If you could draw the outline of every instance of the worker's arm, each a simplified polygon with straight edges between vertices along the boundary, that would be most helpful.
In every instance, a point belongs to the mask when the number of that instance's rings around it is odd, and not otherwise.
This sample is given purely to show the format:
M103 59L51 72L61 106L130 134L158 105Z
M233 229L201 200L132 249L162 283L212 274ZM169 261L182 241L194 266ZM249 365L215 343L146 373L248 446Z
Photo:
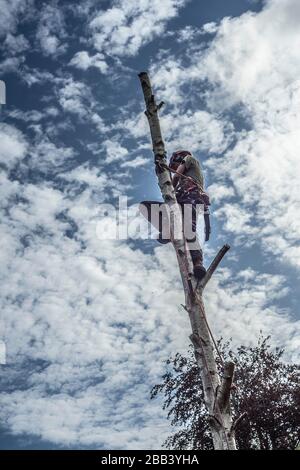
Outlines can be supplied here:
M180 177L178 174L179 173L180 174L184 174L186 168L184 163L180 164L176 171L177 173L177 174L174 174L172 181L175 189L179 181Z

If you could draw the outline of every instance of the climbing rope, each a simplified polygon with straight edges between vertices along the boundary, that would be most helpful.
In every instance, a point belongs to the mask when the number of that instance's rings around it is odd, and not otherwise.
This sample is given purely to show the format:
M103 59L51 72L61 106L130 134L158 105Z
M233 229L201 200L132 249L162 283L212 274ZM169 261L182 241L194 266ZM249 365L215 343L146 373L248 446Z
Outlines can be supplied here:
M167 169L171 172L178 175L179 176L184 179L186 179L190 181L192 180L195 185L197 186L199 190L202 194L206 194L206 193L201 185L191 177L183 174L173 169L169 166L166 164L161 163L160 166L163 168Z

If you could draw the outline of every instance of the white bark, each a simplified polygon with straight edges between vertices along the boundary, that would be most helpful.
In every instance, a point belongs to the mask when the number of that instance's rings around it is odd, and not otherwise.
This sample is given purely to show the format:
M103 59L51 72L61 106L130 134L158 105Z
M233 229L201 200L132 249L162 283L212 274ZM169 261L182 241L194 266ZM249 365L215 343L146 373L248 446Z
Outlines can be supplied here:
M182 214L177 202L169 171L157 165L166 163L165 154L165 148L161 133L158 112L162 104L157 106L152 90L150 80L146 72L139 74L146 105L145 113L149 123L156 164L156 171L159 186L165 203L169 206L171 219L171 238L175 249L184 290L185 298L185 308L188 312L192 329L192 334L190 338L194 346L195 356L201 372L206 406L210 417L209 421L215 450L236 450L234 434L234 428L230 411L230 392L234 370L234 363L225 364L222 381L219 377L214 352L214 345L206 317L202 296L204 288L224 255L229 248L227 244L222 248L210 266L205 277L201 282L197 283L192 274L192 263L186 246L186 242L183 236L179 239L174 238L174 227L177 223L182 224Z

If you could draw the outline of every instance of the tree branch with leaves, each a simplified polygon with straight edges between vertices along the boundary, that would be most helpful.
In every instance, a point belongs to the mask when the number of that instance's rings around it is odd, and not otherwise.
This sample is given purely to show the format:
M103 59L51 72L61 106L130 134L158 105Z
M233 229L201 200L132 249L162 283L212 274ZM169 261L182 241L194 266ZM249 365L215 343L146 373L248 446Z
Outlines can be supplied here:
M235 350L231 350L230 343L219 342L219 348L226 359L235 363L234 385L230 387L233 392L231 401L237 447L241 450L248 449L266 450L289 449L296 449L300 441L300 391L299 374L300 368L298 364L289 364L283 361L284 350L277 349L273 351L270 344L270 337L264 338L260 337L257 346L251 347L241 346ZM203 385L197 364L191 350L186 357L179 354L167 361L168 370L164 376L162 382L154 387L151 394L152 398L163 397L163 408L168 411L168 416L176 431L165 441L164 446L170 449L187 450L208 450L214 448L209 423L209 416L204 401ZM221 371L221 365L219 361L218 366Z

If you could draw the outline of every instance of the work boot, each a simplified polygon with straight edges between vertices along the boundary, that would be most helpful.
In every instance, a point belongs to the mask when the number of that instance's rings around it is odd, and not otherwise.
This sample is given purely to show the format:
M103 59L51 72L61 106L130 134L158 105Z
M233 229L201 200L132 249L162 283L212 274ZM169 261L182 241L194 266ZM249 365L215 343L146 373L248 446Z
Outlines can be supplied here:
M195 278L199 280L203 279L206 274L206 270L204 266L199 264L200 265L194 265L194 270L193 268Z
M190 252L193 263L194 269L194 276L199 280L200 280L205 276L206 272L206 270L203 265L203 257L202 250L191 250Z

